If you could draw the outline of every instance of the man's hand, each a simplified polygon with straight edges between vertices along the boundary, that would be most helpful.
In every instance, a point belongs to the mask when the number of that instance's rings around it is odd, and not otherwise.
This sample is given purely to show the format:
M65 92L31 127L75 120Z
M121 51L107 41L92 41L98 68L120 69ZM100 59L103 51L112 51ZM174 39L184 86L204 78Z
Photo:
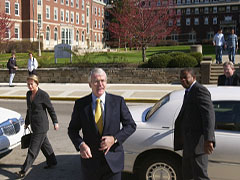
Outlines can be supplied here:
M106 155L111 147L114 143L114 137L112 136L103 136L101 140L100 147L99 151L100 150L101 151L105 151L105 155Z
M88 145L84 142L80 145L80 154L83 159L87 159L92 158L91 150L90 149Z
M206 154L212 154L213 150L214 150L213 143L214 142L209 141L205 141L204 144L204 150Z
M54 130L58 130L59 128L59 127L58 123L55 123L54 126Z

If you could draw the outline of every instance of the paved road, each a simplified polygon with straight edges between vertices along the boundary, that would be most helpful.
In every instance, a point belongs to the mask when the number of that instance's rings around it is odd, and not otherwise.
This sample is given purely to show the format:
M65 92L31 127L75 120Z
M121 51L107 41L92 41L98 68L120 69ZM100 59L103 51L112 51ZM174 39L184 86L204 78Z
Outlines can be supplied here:
M50 123L50 129L48 133L48 136L55 152L57 157L58 162L58 166L54 169L46 170L42 168L45 166L45 159L41 151L34 163L33 168L31 168L29 173L25 179L28 180L42 180L46 179L55 180L65 180L69 179L74 180L80 179L80 158L79 154L75 149L67 135L67 129L70 119L74 103L75 102L57 101L52 101L57 114L59 122L60 127L59 131L54 131L52 126ZM28 150L23 150L17 147L8 155L0 160L0 180L15 179L14 172L18 172L25 159ZM14 110L22 114L23 117L25 117L26 111L26 102L23 100L0 100L0 106ZM122 180L134 180L133 175L128 173L123 173Z

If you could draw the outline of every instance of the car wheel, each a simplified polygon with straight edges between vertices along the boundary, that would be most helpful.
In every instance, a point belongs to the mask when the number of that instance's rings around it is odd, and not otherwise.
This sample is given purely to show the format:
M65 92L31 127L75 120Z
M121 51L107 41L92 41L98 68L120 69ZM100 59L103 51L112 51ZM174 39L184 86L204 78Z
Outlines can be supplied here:
M155 156L144 160L144 161L137 172L138 178L140 180L181 180L181 167L180 162L168 156Z

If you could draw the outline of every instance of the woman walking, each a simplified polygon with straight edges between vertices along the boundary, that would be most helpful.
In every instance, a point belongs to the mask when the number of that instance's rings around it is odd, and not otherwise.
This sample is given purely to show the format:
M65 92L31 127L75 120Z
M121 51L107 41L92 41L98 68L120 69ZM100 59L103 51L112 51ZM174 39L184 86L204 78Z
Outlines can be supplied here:
M45 169L53 167L57 165L57 161L51 145L47 137L47 132L49 129L49 123L46 110L47 110L52 120L55 130L58 130L59 127L57 117L53 107L50 100L49 95L38 87L39 83L38 77L36 75L32 75L27 78L27 83L29 90L26 95L27 105L27 113L25 121L25 129L30 125L33 133L31 139L26 159L21 169L17 174L20 178L24 177L28 169L31 167L39 152L40 148L46 158L47 166L44 167Z

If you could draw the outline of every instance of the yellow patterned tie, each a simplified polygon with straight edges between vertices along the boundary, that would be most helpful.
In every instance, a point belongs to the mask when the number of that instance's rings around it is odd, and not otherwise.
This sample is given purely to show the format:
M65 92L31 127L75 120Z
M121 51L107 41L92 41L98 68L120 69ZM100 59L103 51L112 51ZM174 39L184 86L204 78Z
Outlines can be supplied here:
M100 135L102 135L103 127L103 122L102 113L100 99L97 99L96 102L95 117L95 121L99 131Z

